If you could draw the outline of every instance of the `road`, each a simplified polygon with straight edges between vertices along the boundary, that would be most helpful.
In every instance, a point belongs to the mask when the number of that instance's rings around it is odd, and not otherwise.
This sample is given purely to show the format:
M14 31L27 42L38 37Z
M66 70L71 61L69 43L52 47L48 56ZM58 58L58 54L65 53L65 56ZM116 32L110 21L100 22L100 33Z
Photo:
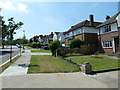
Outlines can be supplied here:
M0 65L4 63L10 59L10 46L6 47L8 48L2 49L0 47ZM17 46L12 46L12 57L13 57L19 53L20 52L20 48L16 47Z

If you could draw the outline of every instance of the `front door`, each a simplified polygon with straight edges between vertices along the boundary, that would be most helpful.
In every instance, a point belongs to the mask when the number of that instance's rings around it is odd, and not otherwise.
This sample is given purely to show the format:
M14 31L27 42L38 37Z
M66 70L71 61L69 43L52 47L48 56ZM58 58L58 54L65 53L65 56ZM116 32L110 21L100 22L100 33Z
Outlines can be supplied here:
M119 38L117 37L118 38L114 38L115 44L115 53L119 52Z

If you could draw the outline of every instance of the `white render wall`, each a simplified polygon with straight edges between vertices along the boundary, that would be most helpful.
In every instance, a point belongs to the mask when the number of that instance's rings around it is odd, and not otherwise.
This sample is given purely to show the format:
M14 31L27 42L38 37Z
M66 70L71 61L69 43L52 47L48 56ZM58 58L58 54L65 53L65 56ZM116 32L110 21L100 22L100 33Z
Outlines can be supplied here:
M113 31L117 31L118 30L117 27L117 23L112 23L114 24L109 24L111 27L111 33ZM103 34L105 33L105 28L104 27L106 26L104 26L100 28L100 33Z
M83 28L79 28L73 31L72 31L65 35L65 38L77 35L77 34L86 33L98 33L99 29L95 29L94 27L81 27Z
M120 12L119 14L116 19L117 19L118 25L119 28L120 26Z
M92 27L83 27L83 32L86 33L98 33L99 29L96 29Z

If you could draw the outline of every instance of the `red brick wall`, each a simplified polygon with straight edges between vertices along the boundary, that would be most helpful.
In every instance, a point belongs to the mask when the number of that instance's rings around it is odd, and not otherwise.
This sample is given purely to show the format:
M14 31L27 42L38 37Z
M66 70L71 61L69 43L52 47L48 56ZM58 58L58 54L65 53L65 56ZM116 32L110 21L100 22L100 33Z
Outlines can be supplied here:
M113 48L104 48L104 52L108 54L113 54Z
M113 31L115 32L110 32L105 34L101 34L101 42L99 43L101 43L106 40L112 40L112 36L118 36L118 31ZM102 48L106 54L107 53L112 54L113 52L113 48Z
M98 44L98 35L95 33L83 33L85 34L80 34L76 36L75 37L75 38L79 38L80 40L84 40L85 42L85 44Z
M98 35L95 33L83 33L85 34L80 34L73 37L75 38L79 38L80 40L84 40L85 42L85 44L98 44ZM67 37L65 40L65 43L69 42L70 44L70 42ZM72 36L71 38L73 38Z
M118 36L118 31L113 31L115 32L110 32L105 34L101 34L101 41L110 40L112 40L112 38L110 37L114 36Z

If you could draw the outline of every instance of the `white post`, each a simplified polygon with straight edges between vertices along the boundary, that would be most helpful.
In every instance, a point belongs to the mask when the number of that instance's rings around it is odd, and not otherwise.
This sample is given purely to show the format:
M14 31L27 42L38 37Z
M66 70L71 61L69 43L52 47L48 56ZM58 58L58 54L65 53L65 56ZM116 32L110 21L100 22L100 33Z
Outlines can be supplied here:
M112 43L113 49L114 54L115 52L115 42L113 37Z

